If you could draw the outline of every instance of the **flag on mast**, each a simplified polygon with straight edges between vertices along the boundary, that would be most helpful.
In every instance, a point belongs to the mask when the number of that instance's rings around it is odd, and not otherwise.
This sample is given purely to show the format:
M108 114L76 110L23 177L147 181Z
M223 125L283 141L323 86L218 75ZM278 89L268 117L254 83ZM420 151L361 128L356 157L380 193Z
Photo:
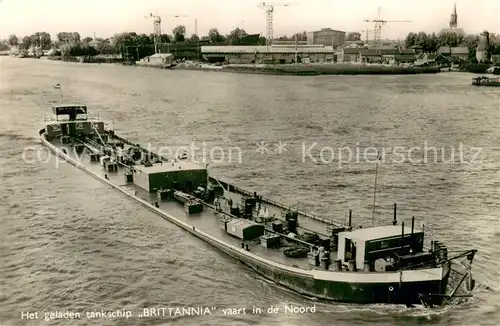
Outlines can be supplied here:
M52 86L56 89L60 89L60 85L61 84L57 83Z

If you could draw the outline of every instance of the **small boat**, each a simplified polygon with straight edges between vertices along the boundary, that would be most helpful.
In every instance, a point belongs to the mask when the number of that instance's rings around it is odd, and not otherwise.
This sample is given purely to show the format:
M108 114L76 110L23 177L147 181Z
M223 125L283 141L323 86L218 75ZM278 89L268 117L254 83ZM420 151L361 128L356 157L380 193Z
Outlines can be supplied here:
M450 298L470 296L476 282L472 279L471 266L477 249L451 251L440 241L427 241L425 245L425 228L416 228L414 217L407 225L397 217L395 204L393 219L389 218L384 226L354 227L350 210L348 224L343 224L295 209L290 206L240 188L208 173L208 165L202 166L180 157L165 157L150 151L117 135L113 130L106 130L103 120L88 118L86 105L60 105L53 106L54 118L49 119L39 133L41 142L61 158L134 200L166 220L207 242L257 273L279 285L303 295L329 301L365 304L375 303L434 306L445 304Z
M489 73L495 75L500 75L500 66L495 66L488 68L486 71L486 73Z
M472 79L472 85L479 86L500 86L500 78L498 77L488 77L482 76L480 77L476 77Z

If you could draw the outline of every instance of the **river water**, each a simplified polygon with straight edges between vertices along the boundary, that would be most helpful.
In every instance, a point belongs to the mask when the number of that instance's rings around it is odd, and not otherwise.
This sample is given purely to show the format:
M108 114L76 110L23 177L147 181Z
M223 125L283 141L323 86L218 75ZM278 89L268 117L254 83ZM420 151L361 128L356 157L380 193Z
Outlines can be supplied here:
M500 317L500 230L499 226L500 198L500 89L470 86L471 75L456 73L415 76L329 76L307 77L248 75L215 72L171 71L110 65L91 65L3 57L0 62L2 71L0 124L2 264L1 319L3 325L437 325L496 325ZM301 297L260 278L244 266L150 212L128 198L74 168L49 158L36 139L44 117L50 114L50 106L60 100L60 92L51 86L60 82L64 101L87 104L91 114L99 114L121 135L139 143L170 151L187 145L197 161L208 163L210 172L246 188L342 223L348 210L353 209L353 224L391 223L393 203L397 202L399 219L407 223L415 215L419 228L422 222L429 237L445 242L451 250L474 248L479 250L474 266L475 297L459 304L433 309L375 305L332 304ZM137 314L149 307L217 307L204 316L174 316L88 319L85 312L127 310ZM45 312L80 312L81 319L45 319ZM316 312L284 313L285 303L316 308ZM383 154L377 169L377 193L375 214L372 209L377 150ZM246 314L223 315L224 308L246 308ZM252 314L252 307L262 307L262 314ZM37 312L39 319L28 319L28 313ZM277 306L277 314L266 311Z

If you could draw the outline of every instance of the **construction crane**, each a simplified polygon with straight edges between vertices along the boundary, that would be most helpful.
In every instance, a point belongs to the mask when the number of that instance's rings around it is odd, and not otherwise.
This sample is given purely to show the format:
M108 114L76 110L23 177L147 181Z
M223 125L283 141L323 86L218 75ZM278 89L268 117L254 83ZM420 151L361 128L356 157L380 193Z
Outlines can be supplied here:
M155 53L159 53L161 44L162 44L161 37L161 26L162 18L158 15L153 15L151 12L149 16L145 16L145 18L149 19L153 19L153 31L154 39ZM187 17L187 15L168 15L169 17L173 17L177 18L182 17Z
M159 48L161 44L161 18L160 16L156 16L151 13L149 14L151 15L144 17L147 18L152 18L153 20L153 34L154 40L155 54L158 53Z
M290 6L290 3L287 3L269 2L264 1L260 3L260 7L264 9L266 13L266 45L268 48L272 45L273 35L273 17L274 7L277 6L286 6L284 7Z
M384 20L380 18L380 6L378 9L377 18L373 20L364 20L364 22L370 22L374 23L374 28L373 32L374 36L374 41L375 45L379 45L379 44L381 40L381 36L382 26L386 25L389 21L390 23L397 22L410 22L412 21L404 20Z

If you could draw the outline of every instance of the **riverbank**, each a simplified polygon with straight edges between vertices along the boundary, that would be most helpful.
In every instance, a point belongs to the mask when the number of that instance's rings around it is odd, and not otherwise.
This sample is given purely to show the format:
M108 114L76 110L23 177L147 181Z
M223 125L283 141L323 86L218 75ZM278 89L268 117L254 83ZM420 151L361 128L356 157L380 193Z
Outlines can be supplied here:
M313 75L390 75L436 73L440 72L439 68L421 67L408 67L392 66L370 65L340 64L309 64L305 65L280 65L255 67L249 66L226 66L223 70L227 72L244 73L269 74L282 75L305 75L309 76Z
M306 64L272 65L229 65L219 66L204 64L179 64L173 69L186 70L217 71L235 73L259 74L280 75L314 76L321 75L393 75L412 74L435 73L441 72L439 68L421 67L408 67L392 66L370 65L342 64Z
M155 65L149 64L145 65L133 63L131 65L161 69L180 70L213 71L232 73L256 74L279 75L313 76L324 75L399 75L422 74L435 74L446 70L433 67L415 67L393 66L334 63L298 64L277 64L273 65L265 64L239 64L220 65L206 63L186 62L169 65ZM106 63L123 64L122 60L113 60L109 58L98 58L102 60L78 60L74 58L49 57L46 59L53 60L58 60L70 62L93 63ZM461 72L486 73L487 68L491 66L487 64L474 64L457 70Z

